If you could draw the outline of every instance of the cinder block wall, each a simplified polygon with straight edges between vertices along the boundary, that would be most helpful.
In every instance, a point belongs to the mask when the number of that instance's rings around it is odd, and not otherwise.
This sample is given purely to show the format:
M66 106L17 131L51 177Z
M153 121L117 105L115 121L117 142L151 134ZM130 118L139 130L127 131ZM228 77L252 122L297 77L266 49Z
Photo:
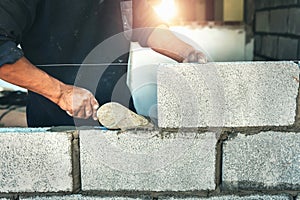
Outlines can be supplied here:
M91 128L72 130L62 127L32 129L0 128L0 199L33 200L98 200L115 199L119 200L150 199L175 200L257 200L300 200L300 163L299 66L292 62L239 62L234 63L182 64L161 65L158 69L158 99L159 129L139 129L120 131L103 131Z
M255 60L300 60L300 0L249 0L251 1L255 1L255 8L251 7L245 9L255 9L255 25L254 29L255 43Z

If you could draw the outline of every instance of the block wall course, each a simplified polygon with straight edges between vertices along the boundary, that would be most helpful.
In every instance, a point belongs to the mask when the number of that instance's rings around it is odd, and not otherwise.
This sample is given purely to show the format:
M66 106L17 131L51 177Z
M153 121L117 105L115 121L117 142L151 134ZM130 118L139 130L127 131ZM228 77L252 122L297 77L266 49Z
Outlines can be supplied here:
M297 0L257 0L255 1L256 9L269 9L273 8L272 9L284 6L298 5L299 3L299 1Z
M298 0L275 0L274 3L275 6L285 6L298 5Z
M276 58L278 49L278 37L276 36L271 36L267 35L269 36L263 36L262 38L261 55L268 56L266 57L272 58Z
M151 200L151 198L149 197L142 197L138 198L122 197L115 196L105 197L90 196L76 195L67 195L63 196L47 196L49 197L44 196L28 197L21 197L20 200L145 200Z
M256 35L255 38L254 49L256 50L254 50L256 54L261 54L262 42L262 36L258 35Z
M271 10L270 13L270 32L275 33L287 33L288 31L288 20L289 10L287 9L277 9L275 10Z
M26 192L47 192L72 191L72 172L71 149L70 135L65 133L45 132L30 132L30 128L28 132L16 132L14 133L1 131L0 138L0 161L1 165L0 172L0 193L6 193L13 192L17 193Z
M172 197L168 198L157 198L160 200L197 200L195 199L202 200L291 200L293 199L286 195L257 195L243 196L243 197L231 195L232 196L219 196L207 198L192 197L188 198L176 198Z
M278 44L278 53L277 58L281 59L282 60L296 60L298 55L298 40L296 39L292 39L283 37L279 37Z
M80 139L80 149L82 189L84 191L176 191L214 190L216 186L215 184L216 154L216 134L212 133L197 135L194 133L189 133L170 135L162 139L158 132L126 132L119 135L115 132L106 131L80 131L79 135Z
M287 195L257 195L243 196L241 197L232 195L230 196L219 196L207 198L193 197L187 197L183 198L177 197L159 197L156 199L161 200L292 200L292 198ZM76 195L72 195L68 196L66 195L64 196L50 196L46 197L42 196L30 197L20 197L20 200L73 200L149 200L154 199L149 196L144 196L135 198L133 197L117 197L112 196L108 197L88 196ZM2 199L5 200L7 199Z
M284 190L300 190L300 142L300 133L276 132L263 132L259 134L246 136L242 134L238 134L237 136L230 139L223 144L223 159L222 166L223 170L222 179L222 187L226 190L238 190L245 189L249 190L257 188L263 189Z
M261 48L257 45L261 41L255 42L257 46L254 52L255 56L263 56L267 60L293 60L300 59L300 47L297 46L299 42L297 36L300 36L300 0L256 0L255 3L255 31L254 35L256 40L262 40ZM259 34L264 34L264 40L256 36ZM276 46L274 42L275 37L278 41Z
M291 62L234 62L228 63L188 64L173 64L160 66L158 72L158 119L159 127L164 128L201 127L231 127L284 126L293 125L295 121L296 107L296 101L299 85L295 77L299 77L299 66Z
M292 8L290 9L289 10L289 16L288 27L288 31L290 34L294 34L300 36L300 8Z
M255 22L256 22L255 26L255 30L258 32L269 32L270 28L270 22L269 20L270 16L270 12L268 11L258 11L260 12L256 12L256 18Z

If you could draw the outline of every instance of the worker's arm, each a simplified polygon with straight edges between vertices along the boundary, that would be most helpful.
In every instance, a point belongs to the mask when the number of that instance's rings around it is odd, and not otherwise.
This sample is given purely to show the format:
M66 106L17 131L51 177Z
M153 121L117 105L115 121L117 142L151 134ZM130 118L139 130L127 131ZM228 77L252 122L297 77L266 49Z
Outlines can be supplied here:
M5 64L0 67L0 78L6 81L16 85L20 86L44 96L56 104L62 109L66 111L71 116L79 118L87 118L91 116L96 120L96 111L99 106L97 101L91 92L82 88L67 85L56 79L50 76L46 73L33 65L24 57L19 59L19 60L12 64Z
M195 49L195 48L181 40L177 37L170 31L166 25L161 25L156 28L153 31L150 35L147 41L147 45L157 52L158 52L171 58L179 62L191 62L206 63L207 61L205 54Z

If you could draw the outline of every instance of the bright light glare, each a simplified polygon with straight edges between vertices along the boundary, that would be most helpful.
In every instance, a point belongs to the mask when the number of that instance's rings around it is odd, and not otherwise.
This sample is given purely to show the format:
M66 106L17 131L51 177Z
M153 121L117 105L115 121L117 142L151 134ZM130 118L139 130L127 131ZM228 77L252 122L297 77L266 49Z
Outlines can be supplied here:
M156 12L161 18L163 20L167 22L168 22L174 18L176 16L177 12L177 8L174 0L161 0L161 3L156 6L154 6L154 9Z

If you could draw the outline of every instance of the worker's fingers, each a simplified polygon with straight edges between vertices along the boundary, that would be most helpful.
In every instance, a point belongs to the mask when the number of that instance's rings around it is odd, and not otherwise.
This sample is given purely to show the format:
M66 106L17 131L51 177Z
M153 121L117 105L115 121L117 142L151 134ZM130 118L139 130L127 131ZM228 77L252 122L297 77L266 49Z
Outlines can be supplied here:
M83 119L87 119L92 115L92 111L90 106L86 105L84 106L77 110L77 111L74 116L74 117Z
M94 97L91 93L87 92L79 101L76 101L79 103L75 103L74 112L73 116L77 118L87 119L94 115L94 110L93 106L95 106L91 104L92 99L94 99Z
M71 86L66 86L65 90L62 94L61 98L58 103L58 104L61 108L67 112L67 114L75 118L79 118L86 119L92 117L95 119L97 108L98 110L99 105L93 94L89 91L85 89L77 87Z
M182 61L185 63L199 63L203 64L207 63L207 59L206 55L199 51L195 50L193 50L193 51L189 53L187 57Z

